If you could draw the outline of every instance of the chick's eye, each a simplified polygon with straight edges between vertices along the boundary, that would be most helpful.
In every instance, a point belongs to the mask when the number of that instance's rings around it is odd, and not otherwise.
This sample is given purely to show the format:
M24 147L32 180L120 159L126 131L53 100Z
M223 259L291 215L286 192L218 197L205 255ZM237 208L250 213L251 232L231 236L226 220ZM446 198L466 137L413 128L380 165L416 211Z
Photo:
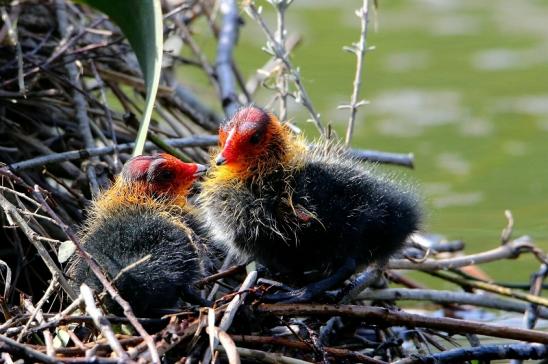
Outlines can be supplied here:
M259 131L257 132L256 132L250 137L249 142L252 144L257 144L261 141L262 135L263 134Z
M173 177L173 172L170 170L161 170L157 176L157 178L156 176L157 181L162 182L170 181Z

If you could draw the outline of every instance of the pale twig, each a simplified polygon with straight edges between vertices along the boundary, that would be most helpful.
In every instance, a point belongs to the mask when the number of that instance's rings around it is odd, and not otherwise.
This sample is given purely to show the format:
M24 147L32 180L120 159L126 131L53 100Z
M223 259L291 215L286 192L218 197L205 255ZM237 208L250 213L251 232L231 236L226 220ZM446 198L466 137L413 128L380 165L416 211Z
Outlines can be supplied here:
M239 105L238 98L236 92L235 82L232 65L233 51L238 37L239 25L239 19L238 8L235 0L220 0L220 11L222 15L222 24L219 34L219 38L217 50L216 67L216 71L219 87L220 100L225 113L228 117L232 116L236 111Z
M240 358L235 344L231 337L225 331L221 330L217 327L208 327L206 328L206 332L220 342L223 348L223 350L226 354L228 359L229 364L240 364ZM213 317L215 316L213 313Z
M279 116L281 121L284 122L287 120L287 99L289 91L288 86L287 70L285 67L281 66L278 73L276 83L279 99ZM274 5L277 11L277 27L275 35L275 38L278 43L286 47L285 13L287 9L293 0L271 0L270 2ZM288 52L287 47L285 52Z
M247 294L247 290L252 287L255 283L257 278L257 271L251 271L247 276L238 291L238 292L242 292L235 295L229 304L221 320L219 325L219 329L223 331L227 331L230 327L238 309L243 302ZM212 355L212 351L209 347L205 353L203 357L203 363L209 363L211 359ZM218 340L215 340L212 346L212 348L214 351L218 344Z
M4 279L4 285L3 296L6 300L7 299L11 289L12 273L12 272L8 264L2 260L0 260L0 266L4 267L6 270L6 275Z
M529 237L524 236L494 249L476 254L446 259L428 259L424 262L418 263L403 259L394 259L389 262L388 269L409 269L429 271L448 269L459 268L471 265L477 265L503 259L515 258L524 252L533 252L536 248L532 243Z
M430 274L464 287L479 289L518 299L543 306L548 308L548 298L541 297L517 290L482 281L468 280L443 271L436 272L431 272Z
M301 304L260 304L254 309L258 313L289 316L304 316L308 315L321 316L331 316L336 315L361 319L367 319L368 323L374 323L386 325L400 325L414 327L422 327L442 330L454 333L470 333L509 339L543 343L548 344L548 333L539 331L515 328L465 320L441 317L431 317L408 313L404 311L398 311L377 307L345 305Z
M23 217L19 213L14 205L9 202L4 196L0 194L0 206L4 211L9 221L18 226L27 237L36 249L42 259L53 276L57 276L62 287L73 300L78 296L64 277L61 271L51 257L41 241L37 238L38 234L32 230Z
M57 283L56 280L52 279L52 283L48 288L48 289L42 298L37 304L36 307L33 306L31 301L28 299L23 300L24 305L27 310L32 313L31 318L27 323L29 323L36 318L39 323L45 323L41 308L41 307L52 292ZM55 357L55 348L53 344L53 336L49 330L44 330L43 332L44 340L46 344L46 353L51 357ZM19 342L23 334L23 330L17 341Z
M350 144L354 130L356 116L358 108L366 104L365 100L359 101L363 64L367 47L366 42L369 19L368 14L368 0L363 0L363 6L356 11L356 15L361 19L361 29L359 42L343 49L356 55L356 70L353 83L353 89L351 97L350 104L340 106L351 110L347 127L345 142L347 146Z
M129 360L129 357L117 339L110 323L104 316L96 306L92 290L85 284L81 284L80 291L85 303L86 311L93 319L95 326L100 330L102 334L107 340L110 346L119 358L125 361Z
M38 315L43 318L38 318L39 323L44 323L43 317L40 311L43 305L49 298L54 292L58 284L58 276L54 275L52 278L50 283L44 294L35 307L27 308L27 310L32 314L29 318L21 331L18 336L17 341L21 342L22 338L26 335L28 328L30 325ZM48 332L47 330L43 333Z
M42 205L45 211L53 218L58 221L59 225L66 235L72 240L81 256L89 266L92 271L113 299L122 307L124 314L128 319L131 324L143 338L149 349L151 357L153 363L160 363L160 360L156 346L153 338L149 335L135 316L131 307L128 302L121 297L116 289L110 283L102 272L101 269L97 263L83 248L80 240L68 225L67 226L51 208L44 198L38 186L35 185L33 194Z
M288 71L297 89L296 93L294 96L296 101L305 107L309 112L312 118L314 124L322 136L325 136L325 129L321 121L319 113L315 110L301 79L299 70L294 67L289 59L285 45L278 42L273 34L264 21L255 5L251 0L244 3L244 7L248 14L256 21L267 37L267 42L265 50L268 53L274 56L282 62Z
M234 256L230 251L226 256L221 267L220 266L219 271L223 271L227 269L230 265L234 259ZM208 300L214 300L214 298L216 294L220 287L219 283L217 281L213 286L207 297Z
M357 297L358 300L380 300L397 301L401 300L428 301L436 303L445 304L473 305L476 306L513 312L524 313L529 305L520 301L504 299L492 294L478 293L480 294L440 290L419 289L397 288L389 288L387 289L374 290L370 289L361 292ZM544 309L538 313L543 318L548 319L548 310Z
M511 238L513 231L514 222L512 214L510 210L505 210L505 216L507 219L507 226L502 230L501 237L501 242L503 245L509 242Z
M277 58L273 57L266 62L262 67L257 70L253 76L249 77L246 83L245 88L247 92L251 95L255 93L264 80L271 76L279 67ZM291 53L296 46L300 43L301 37L297 35L290 35L285 42L285 47L288 53ZM281 114L280 115L280 119L284 121Z

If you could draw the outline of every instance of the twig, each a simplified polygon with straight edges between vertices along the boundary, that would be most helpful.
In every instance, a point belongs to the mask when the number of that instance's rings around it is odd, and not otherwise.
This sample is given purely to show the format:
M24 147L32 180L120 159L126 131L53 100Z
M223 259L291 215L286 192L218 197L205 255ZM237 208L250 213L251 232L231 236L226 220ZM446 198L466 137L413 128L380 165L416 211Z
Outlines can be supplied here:
M230 327L238 309L243 302L247 294L246 291L255 284L257 277L257 271L251 271L247 276L238 291L243 293L236 294L231 301L228 306L221 320L219 325L219 329L223 331L227 331ZM205 363L209 363L213 354L211 349L209 347L204 354L202 362ZM217 346L218 342L216 340L212 346L213 351Z
M20 342L25 335L28 328L34 319L39 315L42 317L42 319L39 318L40 323L43 323L43 319L42 315L40 311L42 306L49 298L54 292L57 286L58 282L58 276L54 275L52 278L50 283L43 296L38 302L35 307L27 308L27 309L31 314L30 318L29 318L21 331L18 336L17 341ZM32 306L32 304L29 305Z
M22 344L5 336L0 335L0 352L6 352L20 355L30 360L36 360L44 363L51 364L58 364L61 362L54 358L35 350L30 348L28 345Z
M343 49L356 55L356 70L353 83L353 89L350 104L346 105L342 105L338 108L346 108L350 109L350 114L347 128L345 141L346 145L350 145L354 129L356 115L358 108L366 104L365 100L358 101L360 92L363 63L367 47L366 43L369 20L368 13L368 0L363 0L363 6L356 11L356 15L361 19L361 29L359 42L354 44L350 47L346 47Z
M38 303L36 307L34 307L29 299L24 299L24 305L26 309L32 313L32 319L29 319L28 323L32 322L35 316L39 323L45 323L44 318L42 313L41 308L45 301L44 297L47 297L46 294L52 294L47 292L44 296ZM53 344L53 338L51 332L44 330L43 334L46 345L46 352L51 358L55 357L55 348ZM57 282L54 284L47 288L55 287ZM21 338L21 334L18 339L18 343ZM53 292L53 288L51 291Z
M509 242L511 238L513 232L514 220L512 214L510 210L505 210L505 216L507 219L507 226L502 230L501 235L501 241L502 245L503 245Z
M233 253L229 252L225 257L221 267L220 271L226 270L230 265L234 259L234 257ZM214 298L216 294L220 287L219 282L216 282L213 286L207 297L208 300L214 300Z
M441 290L417 289L395 288L377 290L366 290L359 294L357 299L362 300L397 300L406 300L429 301L437 303L442 303L466 305L470 305L508 311L522 313L526 310L528 305L522 302L513 300L503 299L491 294L476 294L464 292L445 291ZM544 309L539 313L542 318L548 319L548 310Z
M228 117L232 116L236 111L239 105L238 98L236 94L234 77L232 65L232 54L238 37L239 25L239 19L238 8L235 0L220 0L220 11L222 15L222 23L219 35L216 63L216 72L219 85L220 98L223 109Z
M329 316L336 315L363 319L383 325L402 325L414 327L423 327L442 330L455 333L470 333L531 342L548 343L548 333L538 331L514 328L464 320L448 318L430 317L382 308L374 307L347 305L298 304L260 304L254 309L259 313L267 313L277 315L286 315L291 316L310 315Z
M122 308L125 316L127 317L131 324L143 338L149 348L152 362L160 364L159 356L153 339L146 331L136 318L128 302L121 297L118 292L109 282L102 272L100 267L84 249L78 237L72 231L55 213L47 203L42 195L38 186L35 186L33 195L34 195L48 214L58 222L64 232L73 242L76 246L80 255L90 267L95 275L111 296Z
M325 136L325 129L321 121L319 113L317 113L305 89L301 79L299 70L294 68L289 58L284 44L281 44L276 41L275 37L264 21L252 0L244 3L244 7L247 12L259 25L267 37L267 43L265 51L279 59L284 64L297 88L295 99L298 103L302 104L309 112L312 118L314 124L322 136Z
M37 238L38 234L32 230L23 217L19 213L14 205L13 205L0 193L0 205L9 219L13 219L36 249L42 259L52 274L52 276L57 276L62 287L73 300L78 296L64 277L60 269L53 260L41 241Z
M207 333L214 336L221 344L223 348L223 351L227 354L229 364L239 364L240 360L236 345L230 336L226 332L221 330L217 327L212 327L214 328L207 327L206 330Z
M414 168L414 157L413 153L396 153L377 151L372 150L350 149L348 153L352 157L364 161L368 161L402 166L410 168Z
M515 298L547 307L548 307L548 299L520 291L481 281L474 281L461 278L447 272L440 271L438 272L430 272L430 274L464 287L475 288Z
M460 268L465 266L481 264L503 259L515 258L525 251L532 251L536 248L532 243L530 237L524 236L494 249L476 254L446 259L441 259L437 260L429 259L421 263L415 263L407 260L399 259L391 260L388 265L388 269L410 269L430 271L434 270Z
M95 147L95 142L91 131L89 118L87 114L87 103L85 98L78 90L73 89L72 98L76 112L76 118L79 124L79 130L85 145L87 149ZM69 34L68 20L66 10L66 5L64 0L56 0L55 3L56 14L58 22L58 30L63 38L67 38ZM76 64L68 61L65 65L70 82L77 89L83 89L83 85L79 77L79 73ZM92 158L92 163L88 167L87 172L90 188L94 197L99 194L99 185L97 181L95 168L93 164L99 161L95 158Z
M276 364L313 364L310 362L301 360L289 357L276 353L271 353L263 351L252 349L243 348L237 347L237 351L240 356L248 358L260 362ZM219 348L220 351L224 351L223 348Z
M233 275L240 272L244 272L245 270L245 265L237 265L221 271L204 278L195 283L195 285L199 288L203 287L204 286L209 283L214 282L222 278Z
M14 172L36 167L42 166L46 164L56 163L64 161L88 158L94 156L99 156L113 153L115 146L109 146L105 147L100 147L70 151L59 153L53 153L12 164L7 167ZM190 137L170 139L165 142L170 146L179 148L194 147L204 147L217 144L218 139L217 136L207 135L195 135ZM131 151L136 143L125 143L117 145L118 152ZM145 144L145 150L150 150L158 147L150 141Z
M498 345L483 345L478 347L460 348L446 351L426 356L416 356L396 361L392 364L404 364L427 363L431 364L440 363L458 363L475 360L519 359L545 359L548 355L548 346L539 344L502 344Z
M203 127L207 130L214 131L218 128L222 118L212 110L201 102L188 88L176 82L174 76L171 85L174 89L174 91L171 100L181 111L181 112L199 125Z
M247 344L263 346L266 345L277 345L297 349L310 351L312 350L311 346L304 342L280 337L262 336L240 335L231 335L234 341L244 345ZM377 364L386 364L386 362L372 358L356 351L352 351L340 348L324 347L323 349L329 354L337 358L341 358L353 360L359 362Z
M12 272L8 264L2 260L0 260L0 266L5 268L6 270L6 275L4 279L4 287L3 296L6 300L7 299L11 290Z
M536 296L540 296L542 292L543 286L543 282L548 275L548 264L541 264L539 271L533 274L531 280L531 284L529 293ZM531 329L535 327L538 317L542 317L542 313L544 309L539 307L535 304L529 304L524 316L524 321L525 327Z
M128 355L120 344L113 331L110 322L103 315L96 306L92 291L86 284L81 284L80 291L85 303L87 313L92 317L95 325L107 340L110 346L119 358L125 361L129 359Z

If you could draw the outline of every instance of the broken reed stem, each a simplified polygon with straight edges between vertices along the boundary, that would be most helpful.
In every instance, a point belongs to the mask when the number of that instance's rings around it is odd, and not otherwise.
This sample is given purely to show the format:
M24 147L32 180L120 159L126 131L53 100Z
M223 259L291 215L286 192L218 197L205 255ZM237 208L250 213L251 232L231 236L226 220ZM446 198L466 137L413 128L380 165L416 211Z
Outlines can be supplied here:
M321 120L320 115L315 109L301 79L299 70L294 67L289 59L285 45L278 42L272 32L266 24L252 0L244 3L244 8L254 21L255 20L266 35L267 39L266 51L277 58L283 63L290 75L297 89L296 95L294 95L296 101L305 107L309 112L312 118L312 121L322 136L326 137L325 129Z
M538 331L501 326L450 318L430 317L377 307L373 307L349 305L298 304L260 304L254 310L259 313L289 316L336 316L351 317L368 320L368 322L384 325L403 325L411 327L421 327L442 330L453 333L469 333L496 337L509 339L548 344L548 333Z
M440 271L436 272L430 272L430 274L456 284L462 287L474 288L483 290L518 299L543 306L548 308L548 299L531 294L490 283L479 281L475 281L469 280L459 277L447 272Z
M160 359L153 339L146 331L135 316L128 302L120 296L118 292L110 283L102 272L100 267L95 261L83 248L79 238L74 233L59 217L50 207L44 198L38 186L35 185L33 194L42 205L43 208L50 216L56 220L63 231L74 243L80 255L85 261L98 279L113 299L122 307L124 314L128 319L131 324L143 338L147 345L150 351L151 357L153 363L160 363Z
M354 44L350 47L345 47L344 49L356 55L356 70L353 83L353 89L351 97L350 104L341 106L350 109L350 114L346 133L345 142L346 146L350 145L354 130L356 115L359 107L363 106L367 102L364 100L359 101L361 85L361 81L364 58L367 47L366 43L369 19L368 14L368 0L363 0L363 6L356 11L356 15L361 19L361 29L359 42Z

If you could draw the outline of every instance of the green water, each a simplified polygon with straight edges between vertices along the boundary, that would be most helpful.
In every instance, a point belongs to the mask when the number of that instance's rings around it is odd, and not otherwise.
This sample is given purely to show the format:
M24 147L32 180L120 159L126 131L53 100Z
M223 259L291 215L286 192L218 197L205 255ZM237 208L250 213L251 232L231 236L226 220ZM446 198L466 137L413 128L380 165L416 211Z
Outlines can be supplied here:
M428 213L427 230L466 241L468 253L497 247L501 230L506 223L503 211L510 208L515 218L515 236L526 234L532 236L538 245L548 249L548 2L499 0L487 1L380 1L377 32L370 26L368 42L377 48L366 56L362 96L372 102L360 110L353 145L357 147L415 153L416 170L404 172L419 185L424 194ZM353 13L362 1L296 1L289 11L287 21L289 32L302 35L302 41L291 60L300 67L305 86L325 122L331 122L338 134L343 136L348 112L336 110L337 105L349 100L355 64L353 56L342 51L342 47L358 40L359 20ZM265 40L261 32L246 15L246 25L241 33L236 58L246 77L265 63L269 57L259 49ZM527 281L530 273L539 268L534 259L523 259L488 265L485 270L498 280ZM305 123L307 115L300 106L292 105L290 114L312 139L318 135L310 125ZM213 42L205 37L199 40L210 54L214 54ZM267 103L273 94L262 90L258 96L258 103ZM272 26L274 18L268 10L265 15ZM207 90L196 87L197 91L205 94Z

